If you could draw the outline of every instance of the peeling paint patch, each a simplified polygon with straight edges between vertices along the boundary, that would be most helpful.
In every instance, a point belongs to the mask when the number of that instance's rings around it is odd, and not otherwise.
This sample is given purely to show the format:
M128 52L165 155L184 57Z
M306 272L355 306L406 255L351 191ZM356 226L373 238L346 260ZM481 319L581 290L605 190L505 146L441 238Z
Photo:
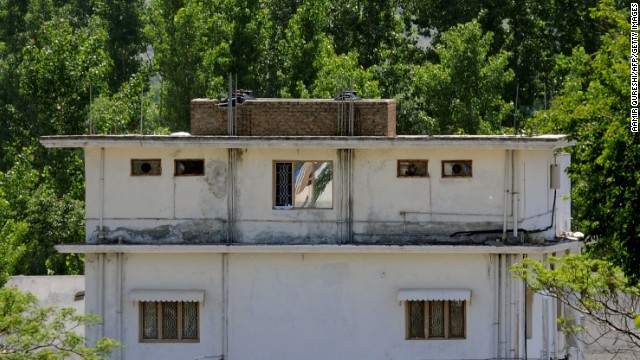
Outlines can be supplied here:
M224 242L225 235L224 228L224 221L220 220L197 220L195 221L188 221L174 225L163 225L151 228L133 229L132 228L120 227L114 229L107 227L105 230L105 243L116 243L120 242L128 244L215 244ZM88 241L90 243L98 243L97 229Z
M250 239L243 237L238 238L239 243L272 245L276 244L285 245L296 245L309 244L313 245L320 244L339 244L337 237L333 234L313 234L297 235L280 231L281 232L265 231L256 234Z
M214 195L218 199L224 199L227 194L227 164L225 161L215 160L209 160L206 165L206 175L204 179L208 186L209 192Z

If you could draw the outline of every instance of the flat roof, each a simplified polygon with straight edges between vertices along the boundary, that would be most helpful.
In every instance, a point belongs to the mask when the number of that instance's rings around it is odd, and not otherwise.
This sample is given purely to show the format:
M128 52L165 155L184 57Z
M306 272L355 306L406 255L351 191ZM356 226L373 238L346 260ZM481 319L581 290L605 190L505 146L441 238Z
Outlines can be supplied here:
M137 147L180 147L243 148L325 148L348 149L401 148L481 148L504 149L555 149L567 147L573 145L566 135L544 135L530 136L496 135L404 135L393 137L373 136L209 136L173 135L58 135L58 136L42 136L39 141L48 148Z

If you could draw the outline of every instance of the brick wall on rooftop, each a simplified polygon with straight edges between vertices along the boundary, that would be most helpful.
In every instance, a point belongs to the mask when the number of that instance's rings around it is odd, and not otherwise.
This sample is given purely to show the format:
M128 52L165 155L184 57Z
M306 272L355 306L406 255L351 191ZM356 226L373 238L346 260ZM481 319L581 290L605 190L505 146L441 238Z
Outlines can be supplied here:
M259 99L247 101L235 107L236 135L241 136L332 136L347 135L347 130L349 115L349 101L342 102L334 100L304 99ZM367 100L354 101L354 136L381 136L394 137L396 133L396 109L394 100ZM218 100L204 99L193 99L191 103L191 135L228 135L227 107L220 107ZM343 129L339 129L339 119L342 112L344 123Z

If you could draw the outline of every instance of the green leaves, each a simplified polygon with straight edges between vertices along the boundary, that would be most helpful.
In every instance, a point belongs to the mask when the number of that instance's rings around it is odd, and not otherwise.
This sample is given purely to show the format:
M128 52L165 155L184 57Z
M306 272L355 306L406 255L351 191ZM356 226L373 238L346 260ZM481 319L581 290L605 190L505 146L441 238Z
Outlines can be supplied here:
M35 158L33 149L25 149L16 159L11 169L5 173L0 172L0 284L4 283L2 275L25 274L75 274L83 272L83 263L78 255L57 253L53 246L59 243L72 243L81 241L84 237L84 209L83 202L73 199L71 194L56 194L56 176L52 176L53 168L47 168L43 173L34 169ZM67 162L67 168L73 167L71 162ZM68 173L65 178L71 178Z
M637 215L640 210L640 138L629 130L630 123L628 106L630 69L629 65L630 49L629 36L630 26L626 20L626 10L616 10L610 2L605 1L593 12L597 20L607 32L600 40L602 46L591 55L582 48L577 48L571 57L561 59L559 66L566 74L564 86L548 111L542 112L530 123L534 132L555 132L566 133L577 142L570 150L573 156L570 171L573 186L572 197L574 201L575 225L590 238L599 240L586 248L597 256L606 259L623 268L627 275L635 281L640 280L640 219Z
M561 258L551 257L547 263L538 262L525 257L522 264L516 264L510 268L517 278L524 280L530 289L539 293L556 299L570 308L588 316L591 322L595 323L596 327L595 332L584 336L594 336L596 342L600 334L596 331L606 331L628 346L631 351L638 352L640 348L640 335L634 328L638 327L639 316L636 311L640 305L640 287L638 283L628 279L620 268L607 261L583 255L568 255ZM575 325L573 319L567 318L562 321L563 331L570 333L585 330L585 327Z
M512 105L503 101L501 96L505 86L513 78L513 72L507 68L507 60L506 53L502 52L496 55L490 55L489 51L492 40L492 33L483 34L480 25L476 20L453 27L440 36L440 41L436 44L435 51L439 62L408 66L401 70L407 74L401 76L410 80L397 98L399 102L405 102L399 112L399 132L404 133L451 134L458 133L466 134L493 133L499 131L503 121L512 114Z
M77 356L83 359L97 360L106 359L112 352L114 348L123 346L113 339L105 338L98 341L95 348L87 347L83 338L73 330L80 326L93 326L99 323L100 319L93 315L77 315L73 309L59 309L55 307L40 308L35 297L31 294L23 294L15 288L2 287L0 291L0 353L3 359L13 360L45 359L49 360L66 359L72 356Z

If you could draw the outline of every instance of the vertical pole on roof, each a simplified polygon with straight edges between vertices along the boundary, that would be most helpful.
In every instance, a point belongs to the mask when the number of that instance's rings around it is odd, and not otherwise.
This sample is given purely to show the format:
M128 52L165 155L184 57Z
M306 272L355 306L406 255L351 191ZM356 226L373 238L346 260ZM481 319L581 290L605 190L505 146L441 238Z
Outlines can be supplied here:
M236 73L235 75L235 90L233 95L234 95L236 102L236 108L238 104L238 77ZM233 115L234 113L233 130L233 135L237 135L237 109L234 109Z
M144 91L144 87L142 87L141 91L140 102L141 105L140 110L140 134L143 134L143 103Z
M514 115L514 126L513 124L514 130L514 135L517 135L517 119L518 103L519 87L519 83L517 83L516 90L515 104Z
M92 106L92 84L90 81L89 85L90 95L90 108L89 117L89 133L90 135L93 134L92 118L92 114L91 110Z
M339 136L342 128L340 126L340 105L338 105L338 123L336 124L337 126L337 133ZM336 79L336 91L339 95L340 93L340 75L338 75L338 77Z
M233 112L232 85L232 74L230 73L229 72L228 92L229 90L228 97L227 110L228 130L228 134L226 135L234 135L233 132Z
M350 96L349 123L349 136L353 136L354 134L354 91L353 78L351 78L350 81Z
M339 103L338 108L338 116L340 120L338 129L339 129L339 134L344 135L344 110L343 106L342 93L344 89L342 85L343 77L341 73L339 78L340 80L339 84L340 88L340 92L338 94Z

